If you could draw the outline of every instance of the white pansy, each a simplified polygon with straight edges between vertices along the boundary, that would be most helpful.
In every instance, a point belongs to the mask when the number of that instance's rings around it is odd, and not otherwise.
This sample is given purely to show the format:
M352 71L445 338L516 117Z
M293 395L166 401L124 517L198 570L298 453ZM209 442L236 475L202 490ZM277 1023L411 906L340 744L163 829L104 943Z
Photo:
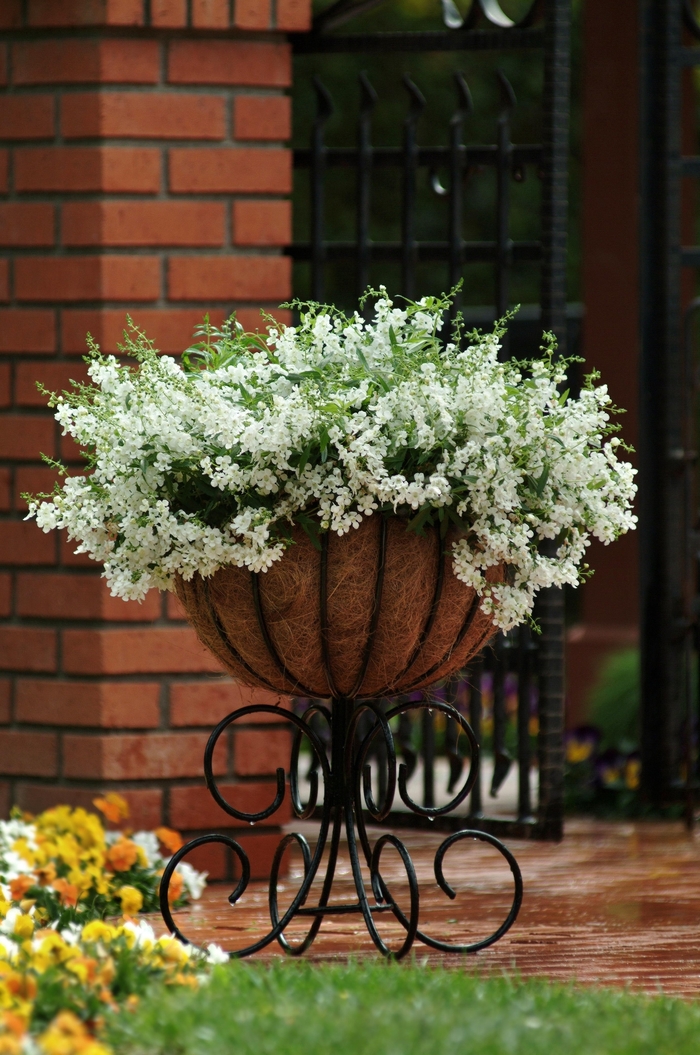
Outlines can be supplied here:
M182 862L176 866L176 870L182 877L184 886L188 894L192 900L199 900L207 884L208 872L202 872L195 870L188 862Z
M125 920L122 925L123 929L133 935L135 947L140 947L151 948L154 944L156 940L155 933L152 926L142 919L137 924L131 920Z
M634 527L635 469L617 457L622 449L616 438L609 439L611 406L606 387L591 380L575 400L561 395L567 367L549 351L530 365L499 361L501 331L444 344L438 336L446 314L446 299L424 298L419 304L398 308L382 293L371 321L307 305L297 327L271 327L266 343L247 340L235 326L211 334L206 356L184 364L157 354L137 335L138 370L121 366L114 357L95 354L88 369L96 389L57 399L56 420L91 455L90 475L70 477L50 500L32 502L29 513L45 531L64 527L81 551L102 562L113 595L141 600L150 588L173 589L175 577L209 576L228 563L263 572L284 554L292 524L345 534L381 511L459 525L463 534L453 546L454 574L477 591L497 625L505 630L529 617L539 589L577 583L590 536L607 543ZM488 568L508 564L508 583L489 585ZM157 851L143 843L148 859Z
M158 839L155 833L151 831L138 831L130 836L131 840L139 847L143 850L147 860L147 866L152 868L161 866L162 859Z
M72 922L59 929L56 924L55 928L67 945L78 945L82 934L83 924ZM15 911L11 908L10 912Z
M222 964L228 962L230 958L228 953L215 943L210 943L206 948L206 958L208 963L213 965Z

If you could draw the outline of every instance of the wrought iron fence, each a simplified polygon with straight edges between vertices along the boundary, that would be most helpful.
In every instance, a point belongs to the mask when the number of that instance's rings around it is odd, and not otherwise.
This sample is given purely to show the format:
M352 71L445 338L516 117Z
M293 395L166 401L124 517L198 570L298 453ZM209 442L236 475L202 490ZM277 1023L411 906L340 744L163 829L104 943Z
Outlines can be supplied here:
M321 75L313 78L316 107L309 144L294 151L294 170L308 174L308 233L289 248L293 261L310 266L310 294L323 301L330 267L341 267L342 288L349 301L366 288L374 267L395 269L397 291L410 298L425 291L418 285L421 264L438 266L451 287L475 264L493 269L493 309L464 308L465 320L482 322L502 316L511 305L509 289L514 268L526 265L539 277L539 328L553 330L563 351L567 341L566 260L570 0L536 2L519 22L507 18L496 0L476 0L464 20L451 0L442 0L444 30L412 32L339 33L332 31L378 3L339 0L320 16L312 33L292 37L296 55L358 54L371 55L441 51L462 52L466 71L454 75L455 104L440 146L420 142L419 119L427 102L416 82L406 73L399 88L406 101L399 146L374 142L373 127L378 101L370 74L360 73L357 84L360 101L355 141L351 146L328 145L326 131L336 105ZM437 690L457 704L493 755L488 790L495 795L518 774L510 816L489 815L480 782L472 790L468 810L470 826L496 833L558 839L562 834L564 685L563 600L560 589L542 592L537 611L541 632L535 639L527 627L502 636L458 679ZM499 54L517 49L539 55L542 66L541 143L513 142L514 91L502 71L494 72L500 99L492 142L468 142L468 123L474 109L468 78L469 56L487 51ZM440 729L428 715L416 729L404 715L396 734L408 770L421 782L424 805L434 803L456 779L463 764L453 722ZM328 179L336 169L352 174L355 228L352 238L329 238ZM537 238L514 240L511 230L511 189L526 178L540 181L539 230ZM486 175L494 181L491 239L465 237L465 224L473 181ZM444 204L442 238L419 236L426 185L432 198ZM373 200L390 173L398 190L382 208L393 209L398 238L384 237L388 222L373 211ZM526 329L516 321L507 354L535 351L525 338ZM423 817L395 812L388 818L394 825L432 823ZM530 777L536 760L539 777L535 805ZM434 818L435 825L463 825L462 818Z
M641 6L642 56L641 337L640 404L640 479L642 786L646 799L658 807L677 799L685 800L687 823L692 824L700 778L698 746L698 679L700 592L700 510L698 506L698 299L694 299L700 255L695 227L694 184L700 174L700 157L689 144L697 139L696 99L691 78L700 66L700 21L697 5L689 0L670 0L663 4L644 0Z

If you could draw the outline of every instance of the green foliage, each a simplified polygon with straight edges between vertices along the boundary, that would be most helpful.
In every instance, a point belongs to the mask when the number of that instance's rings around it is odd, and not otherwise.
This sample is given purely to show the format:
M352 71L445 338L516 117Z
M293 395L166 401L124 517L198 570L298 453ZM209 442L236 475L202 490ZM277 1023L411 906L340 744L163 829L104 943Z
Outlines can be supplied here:
M541 981L521 982L505 978L487 980L455 970L375 963L360 965L231 965L215 969L211 983L197 991L154 989L135 1013L111 1017L105 1035L118 1055L343 1055L685 1055L696 1055L700 1024L700 1007L677 999L635 996L623 991L570 988Z
M591 721L602 733L601 748L616 748L621 751L629 751L639 745L639 708L640 692L639 651L633 647L613 653L605 661L589 698L589 712Z

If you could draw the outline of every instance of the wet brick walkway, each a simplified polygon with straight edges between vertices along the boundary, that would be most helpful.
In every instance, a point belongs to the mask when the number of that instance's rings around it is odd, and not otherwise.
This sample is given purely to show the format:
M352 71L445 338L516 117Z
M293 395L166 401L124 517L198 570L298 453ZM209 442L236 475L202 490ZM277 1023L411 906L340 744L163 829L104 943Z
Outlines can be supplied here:
M489 973L512 972L566 982L628 986L634 990L700 996L700 832L690 836L676 823L612 823L575 820L568 822L565 839L560 845L509 841L523 872L525 894L519 920L498 944L471 956L446 956L415 942L415 957ZM420 884L421 911L420 926L433 937L455 942L474 941L495 930L507 912L513 888L509 870L491 848L470 840L451 849L445 860L445 876L459 893L455 901L448 900L434 883L433 858L442 836L428 832L399 832L413 856ZM199 904L178 914L178 923L193 942L215 941L231 951L257 939L269 928L266 883L252 883L239 904L231 908L225 899L231 887L210 886ZM378 955L358 915L327 917L307 958L318 960ZM408 889L397 855L387 848L382 859L382 872L399 904L408 907ZM341 851L333 902L353 900L348 859ZM394 917L382 914L377 920L385 941L397 947L404 933ZM294 861L280 891L281 909L300 879L299 862ZM290 942L307 932L309 920L293 922L286 932ZM267 959L284 955L275 941L257 957ZM311 840L315 828L309 824L302 826Z

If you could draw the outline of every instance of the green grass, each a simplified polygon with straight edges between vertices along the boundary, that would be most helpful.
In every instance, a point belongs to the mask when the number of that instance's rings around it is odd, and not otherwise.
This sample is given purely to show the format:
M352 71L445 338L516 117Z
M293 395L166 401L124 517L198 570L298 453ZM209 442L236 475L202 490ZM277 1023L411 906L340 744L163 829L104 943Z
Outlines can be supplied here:
M574 988L500 978L485 980L459 969L446 970L387 964L314 966L302 963L287 963L270 967L236 963L215 969L212 980L198 991L160 990L145 998L137 1012L124 1012L110 1020L107 1037L119 1055L584 1055L696 1055L700 1041L700 1006L664 996L647 998L616 990Z

